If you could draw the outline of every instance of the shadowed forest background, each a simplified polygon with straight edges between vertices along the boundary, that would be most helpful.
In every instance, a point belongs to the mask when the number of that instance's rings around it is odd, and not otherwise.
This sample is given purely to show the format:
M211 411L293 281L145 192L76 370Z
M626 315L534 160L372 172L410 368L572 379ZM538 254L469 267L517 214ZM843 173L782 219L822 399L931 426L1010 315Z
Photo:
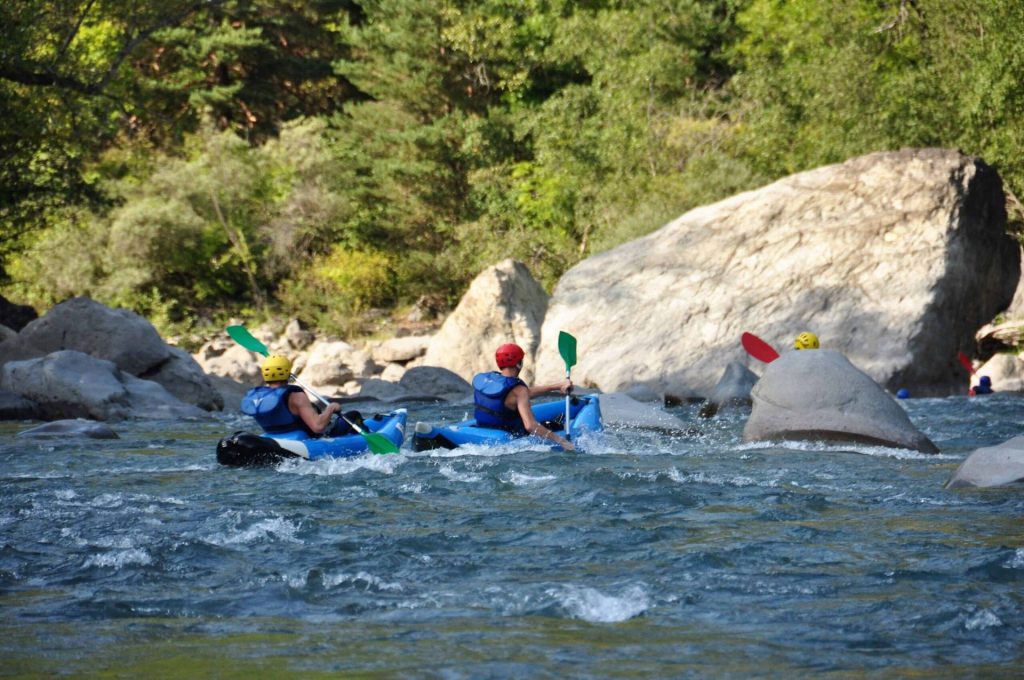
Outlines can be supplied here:
M1024 178L1024 3L1013 0L634 0L628 2L552 0L311 0L7 0L0 10L0 294L42 309L75 294L145 314L166 334L201 332L231 316L295 315L326 331L347 335L377 332L389 317L415 308L439 314L452 306L479 270L508 255L524 261L547 288L580 259L641 236L692 208L803 170L873 151L934 146L959 148L995 166L1003 177L1013 227L1020 225Z

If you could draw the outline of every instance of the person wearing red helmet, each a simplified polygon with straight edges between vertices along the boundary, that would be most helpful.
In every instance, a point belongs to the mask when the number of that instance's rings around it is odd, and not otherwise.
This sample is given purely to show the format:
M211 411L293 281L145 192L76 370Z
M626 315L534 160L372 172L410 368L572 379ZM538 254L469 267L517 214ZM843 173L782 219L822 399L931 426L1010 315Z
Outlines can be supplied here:
M529 386L519 378L525 356L524 350L515 343L500 345L495 353L495 359L499 370L477 374L473 380L476 425L502 429L517 435L532 434L556 443L569 452L575 449L573 444L537 421L530 403L532 397L557 390L567 395L573 386L568 377L557 383Z

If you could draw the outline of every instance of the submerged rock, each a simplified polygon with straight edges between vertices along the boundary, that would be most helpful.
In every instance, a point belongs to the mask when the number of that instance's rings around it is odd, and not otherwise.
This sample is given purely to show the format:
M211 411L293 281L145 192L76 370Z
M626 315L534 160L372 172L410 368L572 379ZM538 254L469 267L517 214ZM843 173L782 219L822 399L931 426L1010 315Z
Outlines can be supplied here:
M119 435L108 426L98 422L84 419L66 419L47 423L19 432L16 437L31 438L68 437L82 437L96 439L118 439Z
M699 413L700 417L713 417L722 407L750 406L752 402L751 392L758 380L758 376L743 364L737 361L733 361L729 363L707 401L701 408Z
M800 440L838 440L910 449L926 453L938 453L936 445L912 424L904 409L886 392L866 374L854 366L840 353L829 350L788 351L769 365L752 391L753 409L743 433L744 441L793 439Z
M995 446L976 449L963 461L947 483L946 488L983 487L992 487L1024 482L1024 436L1018 436Z
M643 403L624 393L608 393L598 395L603 424L607 427L630 427L678 432L695 433L695 429L691 425L675 416L647 403Z

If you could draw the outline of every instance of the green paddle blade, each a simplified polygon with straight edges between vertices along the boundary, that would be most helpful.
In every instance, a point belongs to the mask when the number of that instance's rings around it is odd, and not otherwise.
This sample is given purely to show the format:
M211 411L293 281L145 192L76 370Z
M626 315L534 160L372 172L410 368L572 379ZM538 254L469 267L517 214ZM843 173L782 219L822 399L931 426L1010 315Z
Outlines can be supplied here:
M248 350L265 356L269 356L269 351L265 344L256 338L242 325L234 325L226 327L227 332L234 341Z
M383 435L364 431L360 433L366 441L371 452L375 454L385 454L398 453L399 449L394 443Z
M559 352L565 363L567 371L576 364L577 358L577 341L575 337L564 331L560 331L558 341Z

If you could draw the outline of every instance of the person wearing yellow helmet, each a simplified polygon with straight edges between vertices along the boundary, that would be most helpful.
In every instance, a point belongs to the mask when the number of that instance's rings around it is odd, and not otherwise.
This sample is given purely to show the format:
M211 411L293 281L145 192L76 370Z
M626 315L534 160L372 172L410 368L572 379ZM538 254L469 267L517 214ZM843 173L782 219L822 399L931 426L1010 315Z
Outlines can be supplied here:
M278 434L303 429L312 435L321 435L329 427L332 415L340 410L340 405L332 402L318 414L304 391L298 386L289 384L292 367L291 360L281 355L270 355L261 363L261 371L265 384L249 390L242 399L241 410L255 419L268 434ZM331 431L331 435L347 434L355 431L350 429L339 419L338 425ZM362 419L353 411L358 420Z
M796 338L794 342L794 348L797 350L816 349L820 348L818 337L814 334L810 332L801 332Z

